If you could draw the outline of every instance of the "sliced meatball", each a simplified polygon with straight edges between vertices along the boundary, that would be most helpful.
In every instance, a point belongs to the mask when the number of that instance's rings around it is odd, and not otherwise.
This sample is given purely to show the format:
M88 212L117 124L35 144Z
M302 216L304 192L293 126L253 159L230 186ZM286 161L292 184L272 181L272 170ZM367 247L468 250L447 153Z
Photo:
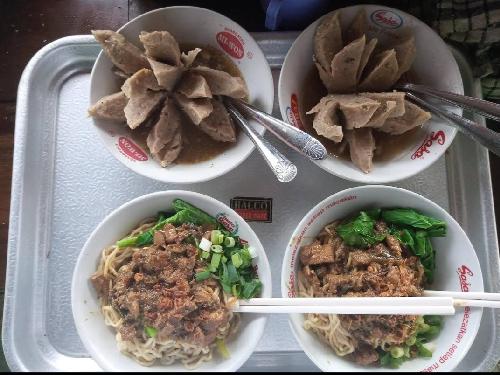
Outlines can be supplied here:
M162 109L158 120L150 132L147 138L147 144L153 157L160 162L161 167L165 167L174 162L180 153L182 148L182 142L181 119L180 115L175 105L171 99L167 99Z
M181 54L179 46L174 37L167 31L162 31L144 32L144 31L140 33L139 38L145 48L147 56L148 56L156 60L171 65L178 66L182 63L180 58Z
M148 62L142 51L138 47L127 41L124 36L116 32L109 30L91 30L94 37L101 45L105 53L116 67L127 74L132 74L141 69L150 67Z
M199 123L199 128L215 140L225 142L236 142L236 131L235 126L231 118L224 105L219 100L212 99L213 110L210 115Z
M92 117L109 120L124 122L126 121L124 110L127 103L128 99L123 92L119 92L114 94L109 95L102 98L88 109L88 112Z

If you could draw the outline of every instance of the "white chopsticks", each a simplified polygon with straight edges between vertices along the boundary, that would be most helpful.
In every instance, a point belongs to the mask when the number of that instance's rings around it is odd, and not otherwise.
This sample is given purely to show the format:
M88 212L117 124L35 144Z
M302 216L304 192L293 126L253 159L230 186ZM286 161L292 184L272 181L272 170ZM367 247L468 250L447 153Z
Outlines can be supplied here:
M441 291L425 291L424 297L354 297L332 298L256 298L248 300L242 300L234 306L233 311L243 313L259 313L266 314L279 313L283 314L300 313L343 314L409 315L454 315L457 307L479 307L500 308L500 293L482 293L472 292L468 293Z

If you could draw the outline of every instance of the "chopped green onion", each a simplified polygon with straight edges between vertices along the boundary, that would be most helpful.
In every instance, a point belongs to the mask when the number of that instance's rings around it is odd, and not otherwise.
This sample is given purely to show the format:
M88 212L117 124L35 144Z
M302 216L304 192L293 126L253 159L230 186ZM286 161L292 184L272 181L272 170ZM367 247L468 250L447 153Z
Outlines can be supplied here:
M199 244L199 248L204 251L210 251L210 247L212 246L212 243L208 240L206 238L202 238L200 243Z
M411 346L415 344L416 340L416 336L412 336L408 338L405 343L407 346Z
M404 349L404 356L405 358L409 358L411 357L410 352L410 346L406 346L402 349Z
M238 253L234 253L231 257L232 262L235 268L239 268L242 264L243 262L239 254Z
M156 328L147 326L144 329L147 336L153 338L157 335L158 331Z
M423 333L427 332L430 328L429 324L423 323L417 328L417 333Z
M204 271L196 273L195 278L197 282L202 281L207 279L211 276L211 272L209 271Z
M221 261L222 259L222 263L227 263L227 259L228 261L227 257L223 256L222 257Z
M215 270L212 272L216 272L215 271L219 265L222 257L223 256L219 253L215 253L212 255L211 262L211 266L214 267Z
M417 347L419 356L424 357L432 357L432 352L421 343L419 342L416 343Z
M210 264L209 266L208 264L207 270L212 273L215 273L217 269L217 268L213 266Z
M221 235L220 234L218 238L218 242L221 246L224 242L225 236L222 234Z
M255 297L260 291L262 287L262 284L259 279L254 279L249 282L245 282L242 293L242 298L247 299Z
M257 258L258 255L256 249L250 246L247 249L249 254L252 259Z
M228 359L230 356L229 350L227 348L223 339L216 338L216 344L218 351L220 354L224 359Z
M390 350L391 356L394 358L400 358L404 356L404 349L401 347L392 347Z
M229 263L228 262L227 269L227 274L228 280L231 284L236 282L239 281L239 275L237 270L234 265L235 264Z
M237 284L233 284L232 287L232 294L236 297L238 297L239 293L239 289Z
M210 249L215 253L222 253L223 251L223 249L221 245L212 245Z
M222 243L223 239L223 235L220 230L212 230L211 233L211 241L213 245L219 245ZM222 239L221 237L222 235Z
M230 248L235 246L235 239L232 237L226 237L224 241L224 246L228 247Z
M201 258L204 259L208 259L210 255L210 252L206 251L202 251L201 254Z

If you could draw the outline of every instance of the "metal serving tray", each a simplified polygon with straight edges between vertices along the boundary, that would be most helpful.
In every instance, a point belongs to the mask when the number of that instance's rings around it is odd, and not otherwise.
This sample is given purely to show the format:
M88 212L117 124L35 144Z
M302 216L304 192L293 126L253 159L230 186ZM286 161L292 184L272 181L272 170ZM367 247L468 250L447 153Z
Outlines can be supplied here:
M280 297L280 271L285 246L295 226L311 207L326 197L353 184L328 174L307 160L276 142L276 146L288 155L298 168L299 174L293 182L285 184L278 183L256 151L241 166L224 176L203 184L185 185L162 184L138 175L130 171L108 154L98 137L87 115L90 70L100 49L90 36L72 36L55 41L38 52L26 67L19 86L17 106L7 273L2 341L7 360L11 370L54 371L86 371L99 370L97 364L89 357L76 332L70 305L70 281L77 256L89 234L105 215L123 203L142 194L169 189L187 189L207 194L227 203L236 196L273 198L272 223L250 223L266 248L273 272L273 294ZM482 267L486 291L500 291L499 259L488 155L484 149L459 135L445 156L419 175L396 184L424 195L448 210L460 222L475 246ZM313 371L317 369L301 350L291 332L286 316L277 315L270 318L264 335L255 352L242 369L246 371ZM492 370L500 354L499 312L486 309L475 343L457 370L465 371ZM268 58L273 69L275 85L286 53L297 33L260 33L254 35ZM479 95L478 88L464 59L456 55L462 70L466 94ZM276 100L273 114L280 116Z

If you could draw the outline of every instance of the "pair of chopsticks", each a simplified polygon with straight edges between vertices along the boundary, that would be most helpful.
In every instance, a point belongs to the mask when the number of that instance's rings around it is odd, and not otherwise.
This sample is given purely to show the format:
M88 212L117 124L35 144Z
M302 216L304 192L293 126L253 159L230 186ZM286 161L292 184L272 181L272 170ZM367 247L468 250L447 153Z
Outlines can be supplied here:
M454 315L457 307L477 307L500 308L500 293L457 292L439 291L425 291L424 297L353 297L331 298L256 298L240 301L233 308L233 312L266 314L281 313L289 314L296 313L345 314L406 315Z
M399 85L395 88L405 92L408 98L423 108L434 113L443 119L469 137L481 144L492 152L500 156L500 134L466 118L432 104L423 98L428 96L458 107L466 109L480 115L494 120L500 123L500 105L495 103L480 99L443 91L422 85L406 83L406 84Z

